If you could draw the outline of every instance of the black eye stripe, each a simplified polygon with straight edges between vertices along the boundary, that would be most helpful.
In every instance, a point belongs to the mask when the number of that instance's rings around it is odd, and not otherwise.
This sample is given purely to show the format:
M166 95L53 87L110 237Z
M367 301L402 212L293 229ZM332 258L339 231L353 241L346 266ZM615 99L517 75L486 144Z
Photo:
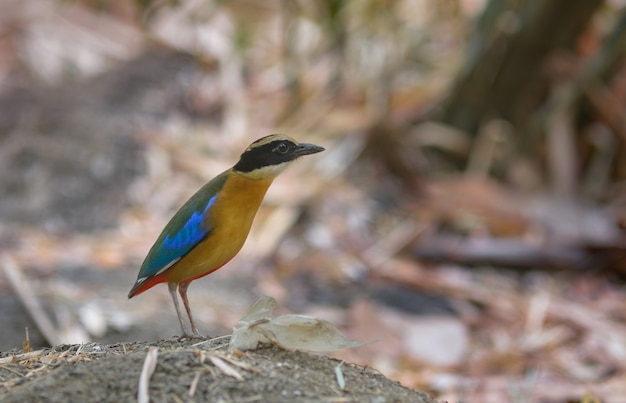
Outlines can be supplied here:
M250 147L242 154L239 161L233 168L238 171L243 172L247 172L267 166L276 165L296 159L299 156L294 153L297 147L296 143L287 140L279 139L263 144Z

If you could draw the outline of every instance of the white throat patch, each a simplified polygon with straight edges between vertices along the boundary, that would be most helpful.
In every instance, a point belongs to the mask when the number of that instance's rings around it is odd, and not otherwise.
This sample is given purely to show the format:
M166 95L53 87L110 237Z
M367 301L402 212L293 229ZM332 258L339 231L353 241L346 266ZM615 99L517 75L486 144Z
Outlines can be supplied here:
M241 175L252 179L273 179L276 177L288 167L292 161L288 161L277 165L272 165L259 168L249 172L237 172Z

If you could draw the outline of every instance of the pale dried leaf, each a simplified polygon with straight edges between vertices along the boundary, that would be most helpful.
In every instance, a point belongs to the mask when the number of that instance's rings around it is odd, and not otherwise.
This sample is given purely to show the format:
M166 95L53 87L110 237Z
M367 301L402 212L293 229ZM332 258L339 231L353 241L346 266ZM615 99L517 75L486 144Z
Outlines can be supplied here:
M266 296L258 300L248 312L234 327L230 343L230 350L236 349L244 351L256 349L261 343L270 344L288 350L315 351L330 351L361 346L372 342L359 342L350 340L343 336L333 324L327 321L304 315L285 315L274 318L272 312L277 305L274 299Z

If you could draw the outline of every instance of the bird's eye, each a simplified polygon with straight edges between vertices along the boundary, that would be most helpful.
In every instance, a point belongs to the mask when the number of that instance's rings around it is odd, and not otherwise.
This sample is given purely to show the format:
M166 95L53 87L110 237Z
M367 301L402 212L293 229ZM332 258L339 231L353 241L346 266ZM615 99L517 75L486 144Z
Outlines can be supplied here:
M281 154L284 154L288 152L289 151L289 147L288 145L284 143L280 143L274 150Z

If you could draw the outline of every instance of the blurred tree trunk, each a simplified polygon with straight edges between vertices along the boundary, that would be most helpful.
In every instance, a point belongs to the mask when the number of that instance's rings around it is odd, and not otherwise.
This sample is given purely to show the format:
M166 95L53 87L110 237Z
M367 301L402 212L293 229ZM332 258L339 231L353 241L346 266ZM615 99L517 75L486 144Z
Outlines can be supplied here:
M541 72L547 57L557 50L573 48L577 39L603 1L597 0L572 1L567 0L490 0L477 24L476 31L469 45L468 59L443 107L441 118L443 122L475 134L484 119L504 118L517 127L526 120L541 97Z

